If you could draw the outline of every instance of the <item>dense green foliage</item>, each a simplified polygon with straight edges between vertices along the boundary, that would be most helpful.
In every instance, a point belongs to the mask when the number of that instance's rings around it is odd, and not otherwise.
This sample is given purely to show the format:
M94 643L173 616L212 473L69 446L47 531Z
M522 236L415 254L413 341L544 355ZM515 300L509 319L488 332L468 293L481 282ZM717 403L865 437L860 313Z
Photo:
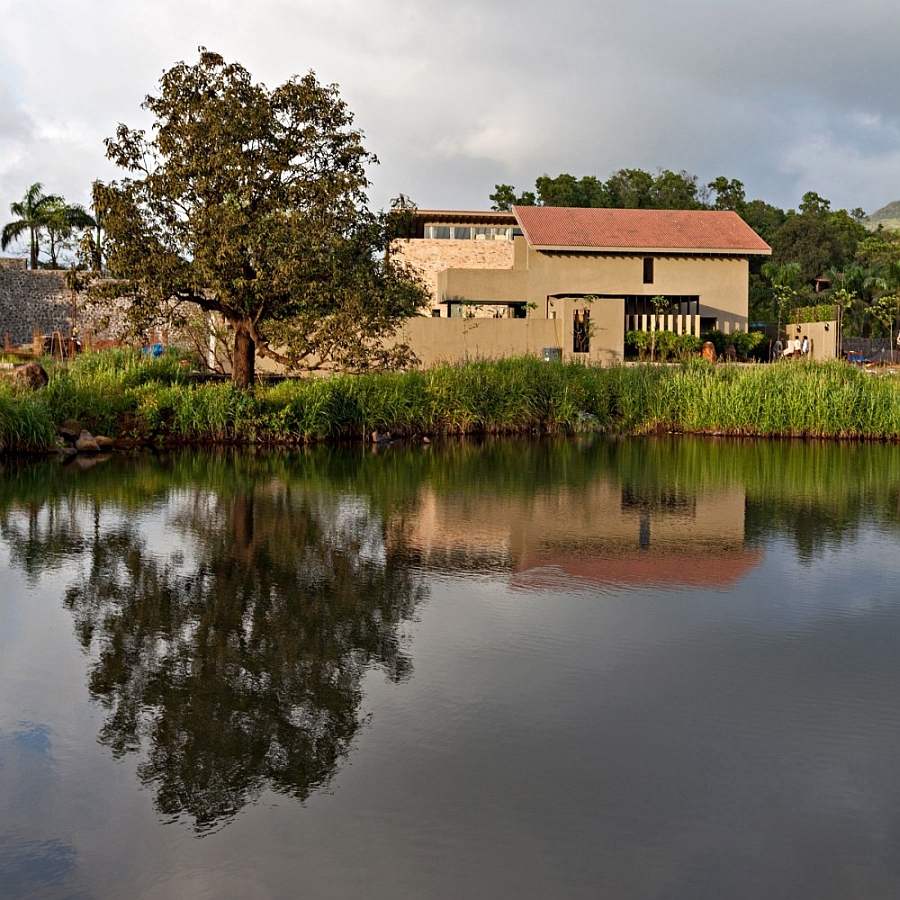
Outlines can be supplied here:
M286 381L247 392L226 383L197 383L173 356L152 360L123 352L82 357L75 365L50 367L50 385L36 393L16 393L9 386L0 390L0 442L7 453L54 447L54 426L73 418L94 433L139 443L246 443L269 444L367 438L374 431L396 437L462 433L645 432L659 429L699 433L900 439L900 384L890 377L876 377L842 364L797 363L756 367L711 366L695 359L676 366L640 366L603 369L574 364L549 364L530 358L442 367L422 372L388 373Z
M665 362L671 360L683 360L696 355L700 350L703 342L698 336L687 334L678 335L669 331L650 331L632 330L625 333L625 349L627 357L634 357L641 361L648 360L653 352L656 361Z
M536 179L535 191L516 194L515 188L506 184L495 185L495 193L490 196L495 210L509 209L513 205L534 205L600 208L670 209L704 209L703 195L695 176L683 171L678 173L663 169L655 176L640 169L622 169L612 174L606 183L593 176L585 176L579 179L565 173L553 178L545 174Z

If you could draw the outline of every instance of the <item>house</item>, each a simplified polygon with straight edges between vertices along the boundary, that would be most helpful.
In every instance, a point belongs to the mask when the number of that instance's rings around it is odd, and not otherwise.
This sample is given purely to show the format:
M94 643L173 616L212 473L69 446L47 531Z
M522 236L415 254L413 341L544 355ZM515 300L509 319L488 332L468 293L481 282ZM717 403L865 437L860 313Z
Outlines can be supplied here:
M771 248L736 214L731 211L598 209L517 206L508 212L415 210L407 236L394 241L392 252L419 272L430 290L430 321L411 320L404 334L425 364L469 357L535 353L609 364L622 359L626 330L648 330L654 322L667 331L697 334L716 328L727 333L747 329L750 256L771 254Z

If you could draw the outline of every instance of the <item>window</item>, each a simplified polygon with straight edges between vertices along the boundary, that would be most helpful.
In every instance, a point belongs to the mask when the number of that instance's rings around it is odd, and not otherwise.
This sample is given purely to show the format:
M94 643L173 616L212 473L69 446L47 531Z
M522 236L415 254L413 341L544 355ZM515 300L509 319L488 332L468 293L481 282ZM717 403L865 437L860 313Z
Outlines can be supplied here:
M643 284L654 284L654 259L651 257L645 257L643 260Z
M510 226L479 226L435 224L429 223L424 226L424 237L428 239L444 239L492 241L512 241L515 232L520 231Z
M473 231L475 240L511 240L512 236L512 229L505 227L476 227L472 229Z

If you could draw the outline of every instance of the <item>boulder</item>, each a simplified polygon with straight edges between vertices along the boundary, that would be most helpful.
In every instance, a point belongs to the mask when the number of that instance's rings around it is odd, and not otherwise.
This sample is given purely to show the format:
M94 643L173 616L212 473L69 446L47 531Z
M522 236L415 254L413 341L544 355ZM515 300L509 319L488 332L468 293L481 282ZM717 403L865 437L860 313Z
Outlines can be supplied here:
M90 432L85 429L81 431L79 438L75 441L75 446L79 453L99 453L100 447Z
M82 425L77 420L67 419L57 428L58 432L69 444L74 445L84 429Z
M101 451L113 449L114 445L114 440L106 436L100 435L95 435L94 439Z
M716 360L716 353L715 346L711 341L707 341L702 345L701 354L702 358L714 364Z
M19 387L24 387L34 391L46 386L49 382L49 378L45 370L39 363L33 362L18 366L12 370L11 377L14 384Z

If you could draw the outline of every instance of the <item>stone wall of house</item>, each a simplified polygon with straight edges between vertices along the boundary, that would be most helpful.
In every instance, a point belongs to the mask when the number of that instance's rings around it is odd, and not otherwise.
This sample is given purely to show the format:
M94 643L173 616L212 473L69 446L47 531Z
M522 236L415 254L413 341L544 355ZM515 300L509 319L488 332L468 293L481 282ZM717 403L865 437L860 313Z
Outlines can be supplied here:
M514 243L510 241L492 241L437 239L396 239L392 245L391 252L396 258L405 262L421 274L431 295L431 309L440 309L437 285L439 272L452 268L479 269L512 269L514 260Z

